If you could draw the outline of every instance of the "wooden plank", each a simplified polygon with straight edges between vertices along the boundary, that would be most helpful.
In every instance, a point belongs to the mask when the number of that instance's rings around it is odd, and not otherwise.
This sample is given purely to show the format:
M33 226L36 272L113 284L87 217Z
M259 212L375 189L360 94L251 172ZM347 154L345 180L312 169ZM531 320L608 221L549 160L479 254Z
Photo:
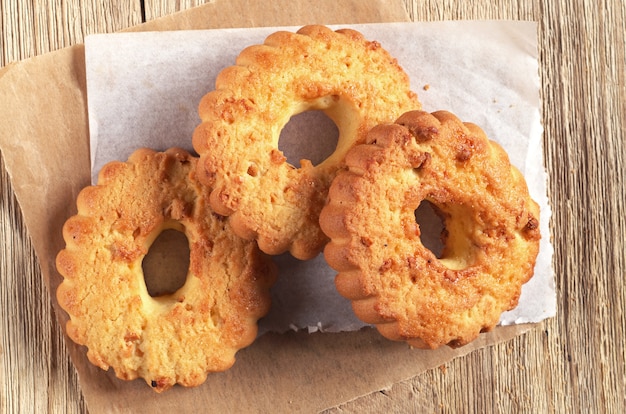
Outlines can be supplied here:
M211 0L180 0L176 1L162 0L145 0L144 2L146 22L148 21L177 12L185 10L208 3L214 2Z
M624 329L624 238L626 230L622 214L625 204L623 172L625 107L624 66L624 4L606 2L591 6L573 2L481 2L426 1L408 2L410 15L416 20L460 18L530 18L540 22L542 92L546 147L544 152L551 177L550 196L554 213L553 226L559 310L557 318L544 322L542 327L508 343L495 346L493 350L481 350L400 384L374 398L376 409L405 411L417 407L446 412L620 412L624 410L625 361L623 348L610 345L616 339L620 344L626 336ZM349 412L372 407L372 402L363 399L345 405Z
M141 0L124 1L120 0L114 0L105 2L74 0L24 1L0 0L0 21L2 21L2 53L0 57L0 66L16 61L38 55L74 44L81 43L86 35L94 33L111 32L141 23Z
M50 302L50 294L45 285L3 162L0 159L0 273L2 280L0 295L0 413L40 413L45 412L82 413L87 411L80 390L77 377L66 350L62 332L56 321ZM141 23L141 1L114 0L106 2L72 0L26 1L0 0L0 20L2 24L0 66L82 42L87 34L113 31Z
M0 412L46 412L67 406L67 413L85 412L76 374L67 354L61 330L55 320L50 301L50 295L41 275L34 252L22 220L21 214L2 160L0 160L0 247L0 274L2 278L2 287L0 291L0 375Z
M424 1L408 2L410 15L416 20L460 18L529 18L540 22L542 92L546 147L544 152L551 177L550 195L554 212L553 226L559 310L557 318L544 322L542 327L508 343L495 346L493 350L481 350L400 384L374 398L377 409L402 411L417 407L450 412L587 412L620 412L624 410L625 361L623 348L609 345L617 339L620 344L626 336L624 318L624 243L626 230L622 214L625 204L623 171L625 110L624 63L624 4L605 1L592 6L573 2L481 2ZM345 405L350 412L371 407L372 402L364 399Z
M477 351L380 392L351 401L328 412L416 411L421 412L570 412L599 411L622 412L626 410L626 356L624 352L626 292L624 284L624 243L626 239L624 173L626 110L626 60L624 46L626 27L626 4L609 0L594 2L546 2L538 0L404 0L412 20L473 19L533 19L539 21L541 72L545 135L545 157L551 176L550 194L553 210L553 230L558 298L558 316L512 341ZM49 295L43 283L7 174L0 160L0 273L3 282L0 291L0 412L86 412L77 379L66 352L62 336L51 310ZM141 1L51 0L47 2L0 0L0 65L80 42L87 33L115 31L141 22ZM144 10L148 20L208 2L199 0L146 0Z

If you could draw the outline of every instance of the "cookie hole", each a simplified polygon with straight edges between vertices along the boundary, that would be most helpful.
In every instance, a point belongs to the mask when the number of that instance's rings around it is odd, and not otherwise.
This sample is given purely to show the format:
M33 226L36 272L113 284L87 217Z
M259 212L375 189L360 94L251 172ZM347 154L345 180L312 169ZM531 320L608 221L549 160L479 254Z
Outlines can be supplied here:
M152 244L142 263L144 278L149 295L154 298L173 294L185 284L189 268L190 260L190 251L188 239L184 233L180 231L172 229L167 229L162 231Z
M282 151L288 163L295 166L300 165L300 160L305 159L309 160L314 166L320 164L334 152L337 146L339 135L339 131L337 126L322 110L309 110L293 116L281 131L278 144L278 149Z
M442 232L445 228L445 225L441 217L437 214L435 206L427 200L423 200L415 211L415 219L420 228L421 234L420 238L423 245L429 250L438 258L442 257L444 246L441 236Z

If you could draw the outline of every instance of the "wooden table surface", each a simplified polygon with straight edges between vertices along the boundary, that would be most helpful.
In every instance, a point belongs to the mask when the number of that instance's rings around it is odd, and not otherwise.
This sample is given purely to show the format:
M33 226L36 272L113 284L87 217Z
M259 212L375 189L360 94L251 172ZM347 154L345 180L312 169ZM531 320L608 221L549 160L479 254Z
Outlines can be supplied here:
M549 195L553 210L552 231L558 300L557 316L538 325L527 333L508 342L484 348L381 391L347 403L330 411L367 412L626 412L625 287L624 243L626 236L624 177L626 146L626 65L625 58L626 6L623 0L405 0L407 12L414 21L453 19L517 19L538 21L543 104L545 156L550 178ZM0 411L9 413L44 412L87 412L75 371L69 359L21 214L2 160L0 168ZM0 20L2 24L0 66L81 42L86 34L114 31L206 2L201 0L46 0L0 0Z

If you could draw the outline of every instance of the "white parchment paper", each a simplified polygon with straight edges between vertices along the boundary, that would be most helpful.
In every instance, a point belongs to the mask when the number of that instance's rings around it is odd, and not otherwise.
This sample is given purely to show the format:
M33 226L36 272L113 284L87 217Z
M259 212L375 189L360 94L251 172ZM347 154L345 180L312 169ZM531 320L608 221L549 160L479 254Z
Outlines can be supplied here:
M376 40L395 57L411 78L412 89L418 93L425 111L448 110L466 121L478 124L490 138L500 143L527 179L532 197L540 204L542 242L533 279L525 285L517 308L502 315L501 324L536 322L555 315L556 304L549 225L551 212L547 197L547 176L543 162L536 33L535 22L503 21L451 21L445 22L350 25L371 40ZM176 145L191 150L191 135L198 123L197 106L203 95L214 88L215 79L220 70L233 64L240 51L247 46L262 43L267 35L279 29L295 31L298 27L190 31L122 33L88 36L85 42L88 100L91 146L92 178L94 182L101 167L110 160L124 160L138 147L149 147L159 151ZM273 290L273 305L269 315L261 321L260 332L306 329L332 332L359 329L365 325L353 316L350 304L336 292L334 285L335 272L326 265L322 255L306 263L283 254L276 258L280 269L280 278ZM310 154L311 149L289 148L293 140L287 130L314 130L312 135L333 136L335 126L313 116L295 116L285 129L279 144L289 160L296 159L299 151Z

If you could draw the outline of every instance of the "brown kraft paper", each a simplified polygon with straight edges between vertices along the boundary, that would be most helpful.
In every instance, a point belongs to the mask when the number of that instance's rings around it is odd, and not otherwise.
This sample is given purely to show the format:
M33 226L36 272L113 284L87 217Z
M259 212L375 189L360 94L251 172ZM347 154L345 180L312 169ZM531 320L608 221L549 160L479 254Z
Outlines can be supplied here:
M90 412L163 412L169 409L179 412L192 412L202 407L214 412L312 412L322 410L392 385L478 348L510 339L528 330L533 325L515 325L497 328L465 347L454 350L446 347L433 351L415 350L402 343L388 341L370 329L348 333L327 334L302 332L264 335L249 347L241 351L233 368L223 373L211 374L202 386L190 389L175 387L164 394L157 394L141 380L127 382L116 379L111 369L106 373L88 362L84 349L67 340L68 348L79 375L81 387ZM47 285L50 290L59 323L65 325L68 316L58 306L54 293L61 279L54 266L56 254L64 247L61 230L66 219L76 211L75 200L80 190L90 183L90 170L84 58L84 45L74 46L13 64L0 71L0 147ZM317 23L332 24L409 21L401 1L312 0L260 2L220 1L159 19L130 29L138 31L298 25Z

